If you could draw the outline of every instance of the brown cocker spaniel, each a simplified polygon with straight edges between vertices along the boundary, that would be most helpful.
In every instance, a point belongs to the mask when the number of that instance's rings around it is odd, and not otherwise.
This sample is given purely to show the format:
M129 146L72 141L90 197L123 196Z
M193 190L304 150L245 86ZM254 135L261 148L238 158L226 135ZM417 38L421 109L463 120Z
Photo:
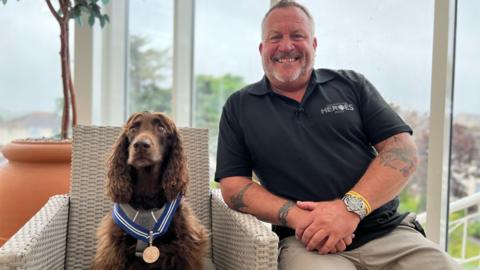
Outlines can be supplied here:
M163 114L145 112L133 114L127 122L113 149L108 162L108 171L106 187L107 194L114 203L114 210L108 215L104 217L97 231L98 242L96 255L93 264L93 269L201 269L203 259L208 248L207 235L204 229L182 198L186 191L188 182L186 163L179 134L172 120ZM173 217L168 222L168 216Z

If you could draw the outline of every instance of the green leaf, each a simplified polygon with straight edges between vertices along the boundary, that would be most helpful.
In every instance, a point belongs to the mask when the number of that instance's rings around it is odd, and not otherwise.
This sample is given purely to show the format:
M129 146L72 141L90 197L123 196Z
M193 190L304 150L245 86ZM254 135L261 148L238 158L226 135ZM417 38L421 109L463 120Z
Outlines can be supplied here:
M109 2L109 0L102 0L102 3L103 5L107 5ZM5 0L5 1L6 1L7 0Z
M7 0L2 0L2 3L5 4L7 3Z
M88 21L89 24L92 28L95 22L95 16L94 15L90 15Z
M79 17L80 17L81 13L81 11L80 6L76 5L78 6L73 7L70 13L70 19L75 19Z
M94 4L92 5L91 6L91 14L92 14L97 17L99 17L101 15L100 10L100 6L96 5L98 4Z
M99 16L101 17L98 17L100 21L101 28L103 28L106 22L105 21L104 17L103 16Z

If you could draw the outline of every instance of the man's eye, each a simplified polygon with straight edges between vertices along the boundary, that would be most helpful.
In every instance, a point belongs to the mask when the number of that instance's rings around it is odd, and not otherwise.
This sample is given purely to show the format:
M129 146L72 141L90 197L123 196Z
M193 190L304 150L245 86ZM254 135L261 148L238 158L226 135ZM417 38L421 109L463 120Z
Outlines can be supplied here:
M279 36L272 36L268 39L271 41L278 41L282 38Z
M300 34L295 34L290 37L294 40L299 40L303 39L304 36Z

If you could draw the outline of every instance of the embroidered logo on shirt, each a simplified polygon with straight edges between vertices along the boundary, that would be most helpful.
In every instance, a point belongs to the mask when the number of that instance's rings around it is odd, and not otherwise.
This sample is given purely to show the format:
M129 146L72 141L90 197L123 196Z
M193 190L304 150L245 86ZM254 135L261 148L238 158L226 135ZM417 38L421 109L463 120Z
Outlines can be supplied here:
M354 111L354 107L353 104L344 102L342 103L335 103L326 105L325 107L321 109L321 113L323 114L334 113L342 113L348 111Z

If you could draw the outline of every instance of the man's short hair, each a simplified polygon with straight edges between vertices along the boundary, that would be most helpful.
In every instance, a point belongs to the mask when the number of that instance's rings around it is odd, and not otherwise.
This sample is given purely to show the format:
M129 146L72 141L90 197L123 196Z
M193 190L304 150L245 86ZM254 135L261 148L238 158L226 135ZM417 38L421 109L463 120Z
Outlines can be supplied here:
M264 31L264 25L267 18L270 14L270 13L276 9L294 7L298 8L303 12L305 13L311 24L311 33L313 37L315 32L315 30L314 32L315 26L314 20L310 13L306 7L298 3L293 0L281 0L278 2L269 9L265 15L262 21L261 28L262 26L262 37L263 39Z

